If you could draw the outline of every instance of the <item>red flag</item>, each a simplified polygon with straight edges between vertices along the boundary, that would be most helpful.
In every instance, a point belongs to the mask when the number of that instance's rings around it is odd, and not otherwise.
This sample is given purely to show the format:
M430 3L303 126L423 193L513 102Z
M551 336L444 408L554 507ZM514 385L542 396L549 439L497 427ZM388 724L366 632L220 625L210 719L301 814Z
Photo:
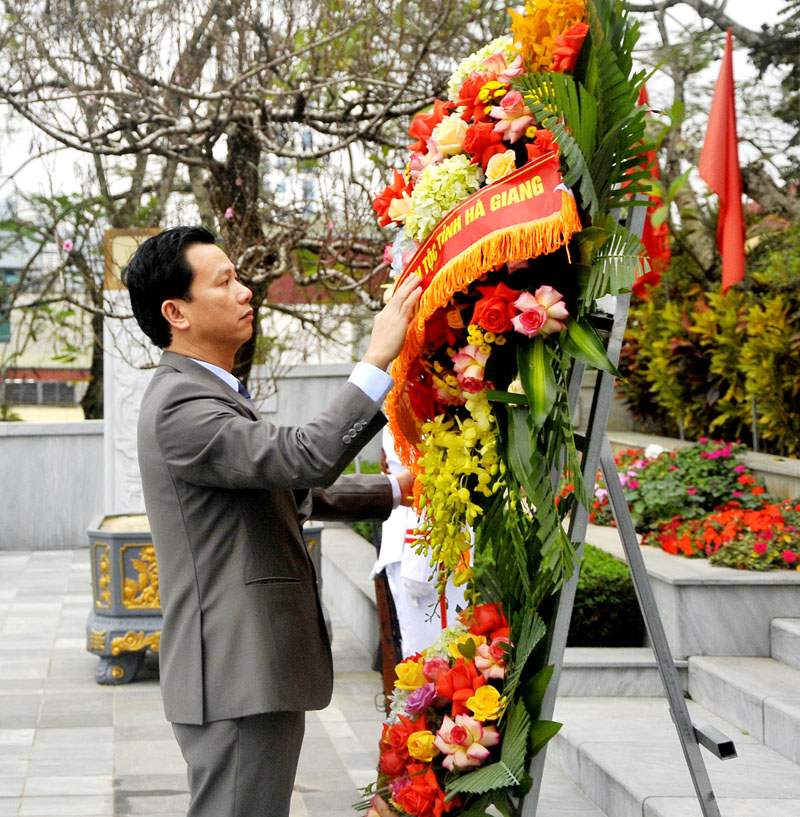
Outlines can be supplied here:
M653 289L659 285L662 271L668 268L671 260L671 252L669 242L669 229L666 221L662 222L657 228L652 225L652 213L663 204L661 199L655 196L651 196L641 238L648 258L650 262L650 271L638 277L632 288L633 292L637 297L648 298L648 290ZM649 171L654 179L661 179L655 150L650 149L643 156L642 168ZM636 104L643 105L649 105L649 100L646 88L643 84Z
M732 31L728 28L726 45L719 77L714 93L705 140L698 166L699 172L712 191L719 196L719 217L717 231L717 243L722 259L722 292L745 277L745 226L742 202L742 185L738 154L732 57Z

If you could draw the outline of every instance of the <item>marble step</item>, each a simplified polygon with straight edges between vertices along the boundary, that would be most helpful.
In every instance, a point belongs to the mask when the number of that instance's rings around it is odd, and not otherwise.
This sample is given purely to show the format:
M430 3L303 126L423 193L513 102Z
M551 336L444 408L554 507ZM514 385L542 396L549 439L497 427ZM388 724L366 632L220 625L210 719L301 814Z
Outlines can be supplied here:
M603 812L611 817L703 817L665 698L558 698L554 719L565 724L549 745L547 759L562 769ZM796 817L800 812L800 766L738 729L731 723L693 701L687 701L692 721L709 723L727 734L735 743L739 757L723 762L703 749L701 753L723 817Z
M771 621L771 656L775 659L796 668L800 669L800 619L792 618L776 618Z
M652 648L596 648L568 647L565 652L558 690L559 696L578 697L615 697L619 696L642 697L655 697L664 695L664 690ZM685 692L688 685L687 660L676 660L675 664Z
M800 763L800 670L770 658L724 657L699 656L689 658L689 694L692 699L726 719L742 730L795 763ZM800 768L796 773L800 784Z

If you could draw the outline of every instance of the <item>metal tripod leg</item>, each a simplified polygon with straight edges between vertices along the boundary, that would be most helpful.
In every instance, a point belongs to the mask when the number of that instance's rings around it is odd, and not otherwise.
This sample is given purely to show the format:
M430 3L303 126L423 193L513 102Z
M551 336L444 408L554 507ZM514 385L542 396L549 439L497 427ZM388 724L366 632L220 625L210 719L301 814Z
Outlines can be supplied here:
M668 701L672 718L676 728L686 762L704 817L720 817L720 812L700 750L698 742L700 736L693 726L649 580L640 547L619 478L612 450L608 439L604 437L600 463L604 479L609 495L609 500L624 549L640 608L644 618Z

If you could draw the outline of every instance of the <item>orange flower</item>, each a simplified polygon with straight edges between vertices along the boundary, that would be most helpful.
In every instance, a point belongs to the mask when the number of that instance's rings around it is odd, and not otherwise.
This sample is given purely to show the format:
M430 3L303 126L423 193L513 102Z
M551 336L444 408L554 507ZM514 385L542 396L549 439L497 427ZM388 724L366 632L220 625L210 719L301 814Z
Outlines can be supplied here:
M437 125L453 110L454 106L452 102L436 99L432 111L420 113L415 116L409 129L409 135L419 140L408 147L410 151L426 154L428 149L427 140L432 134Z
M445 795L441 788L430 764L409 764L408 769L410 784L401 789L394 796L395 802L408 814L417 817L440 817L445 812L449 812L453 806L459 804L458 798L445 802Z
M587 24L582 22L574 25L562 34L555 36L555 44L556 48L553 53L553 71L564 72L574 70L580 51L589 28Z
M578 23L582 22L586 14L586 9L582 0L536 0L527 2L524 16L511 11L512 21L512 31L515 43L520 43L520 51L526 71L553 70L554 52L558 47L555 39L569 30Z
M436 689L437 693L452 701L452 716L463 714L469 714L469 710L466 705L466 701L473 696L475 690L486 684L486 680L477 669L474 663L460 657L449 671L440 673L436 682Z
M373 206L378 216L380 226L386 226L394 220L390 214L390 209L393 202L397 199L402 199L406 195L410 195L411 189L411 185L407 183L402 173L395 169L394 171L394 180L392 184L387 185L381 193L376 195L373 201Z

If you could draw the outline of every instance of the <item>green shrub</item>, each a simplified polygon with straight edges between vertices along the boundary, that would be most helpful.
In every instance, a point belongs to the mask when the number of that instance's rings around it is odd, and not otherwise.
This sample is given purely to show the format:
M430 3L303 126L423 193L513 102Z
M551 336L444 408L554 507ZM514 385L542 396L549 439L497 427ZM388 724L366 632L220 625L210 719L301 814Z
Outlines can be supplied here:
M620 365L624 377L619 388L635 416L667 434L696 438L707 436L741 439L751 446L754 412L762 450L786 456L800 455L800 250L800 224L776 234L767 234L749 256L746 290L736 286L723 295L718 289L703 291L695 285L674 286L667 299L665 290L658 290L651 301L638 301L631 309Z
M644 643L645 628L628 568L608 554L586 543L584 550L576 597L568 637L568 646L595 647L641 647Z

